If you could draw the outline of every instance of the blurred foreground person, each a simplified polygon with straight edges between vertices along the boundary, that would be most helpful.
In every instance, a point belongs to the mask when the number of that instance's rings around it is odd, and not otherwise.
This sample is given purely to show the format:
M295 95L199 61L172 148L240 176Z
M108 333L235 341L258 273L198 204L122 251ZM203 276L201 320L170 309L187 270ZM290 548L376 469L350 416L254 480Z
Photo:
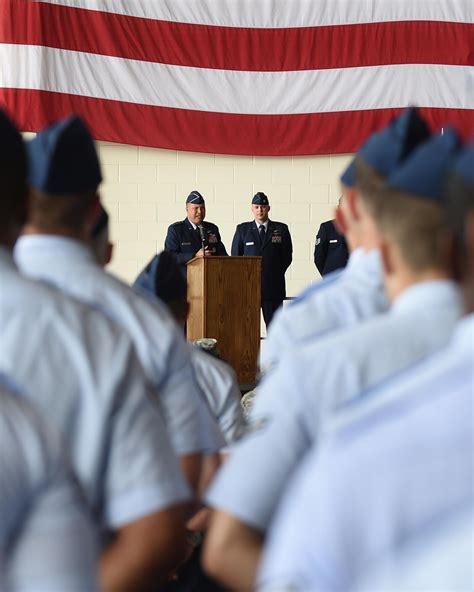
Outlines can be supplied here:
M257 544L268 527L288 479L303 456L320 438L329 419L344 402L360 396L363 391L378 384L444 346L463 312L459 289L449 278L446 250L443 246L445 220L440 191L448 166L458 147L457 135L449 131L421 145L389 178L384 189L378 186L383 181L366 164L360 197L380 231L379 247L383 264L385 284L392 306L389 312L323 339L303 345L285 359L263 380L251 417L260 428L243 440L207 495L208 503L219 510L213 519L207 556L213 576L225 578L224 569L239 557L239 578L252 573L258 561ZM369 139L373 151L379 153L398 142L393 124ZM251 582L229 580L225 583L236 588L247 588ZM407 336L416 323L417 331L407 341ZM406 235L413 237L408 245L405 240ZM240 476L245 471L245 488ZM373 182L376 189L368 188Z
M329 274L321 281L310 287L288 306L280 310L275 317L261 353L261 368L264 373L278 364L281 359L298 344L353 325L386 311L388 303L383 283L382 263L378 249L379 231L370 213L360 198L360 189L356 183L354 159L341 177L342 189L341 205L335 210L335 218L346 239L351 254L346 268ZM392 124L396 141L393 145L387 144L381 154L373 150L367 142L357 154L382 178L386 178L411 152L421 142L430 136L428 127L415 108L402 113Z
M237 441L242 434L244 422L240 404L240 391L237 384L235 374L229 365L195 346L191 346L191 358L197 379L211 411L216 419L227 446ZM158 255L154 256L137 278L134 284L135 288L165 303L178 324L185 323L188 314L187 289L186 278L181 268L171 253L164 251Z
M168 574L183 557L185 549L184 515L190 495L171 447L165 425L157 409L150 401L152 393L128 335L99 312L66 297L46 284L33 281L19 274L13 262L11 250L25 219L27 207L26 158L22 137L6 116L0 112L0 182L3 190L0 205L0 308L1 343L0 368L37 407L62 436L101 539L100 587L106 591L144 591L168 578Z
M210 409L219 426L226 444L217 454L205 456L202 473L198 491L201 496L226 456L229 447L241 437L244 427L244 420L240 405L240 393L234 373L229 366L209 353L205 353L194 344L191 348L191 358L198 382L205 396ZM167 305L178 324L185 323L188 313L186 274L172 254L164 251L152 259L136 279L133 287L146 293L149 297L158 298ZM201 546L202 535L206 532L209 515L207 508L203 507L188 521L187 528L194 533L192 537L194 549L189 561L179 570L175 581L170 583L166 590L170 592L178 592L182 590L201 592L215 592L222 589L203 574L200 564Z
M129 334L152 386L176 453L180 457L183 470L192 486L196 486L199 476L202 451L219 448L221 441L217 428L204 403L192 369L188 348L166 308L160 302L152 302L106 271L97 263L90 248L91 232L96 222L100 207L98 188L102 179L99 162L93 140L82 121L76 117L70 117L39 133L27 146L29 161L30 204L28 221L15 248L15 259L22 272L29 276L48 281L67 294L103 310Z
M356 412L348 405L346 421L341 420L321 448L310 455L287 491L271 531L259 577L260 590L289 589L298 591L315 590L335 591L349 590L368 573L379 567L381 557L395 551L401 542L413 540L419 533L463 508L472 508L474 501L473 402L474 366L474 172L474 144L465 149L452 168L448 192L448 206L453 233L453 266L462 284L467 315L458 325L455 335L446 348L393 380L368 394L366 400L356 406Z
M0 376L0 589L10 592L36 592L40 590L51 592L94 592L97 588L97 543L95 531L80 491L66 464L59 440L25 401L21 401L17 393L12 394L3 387L3 381Z

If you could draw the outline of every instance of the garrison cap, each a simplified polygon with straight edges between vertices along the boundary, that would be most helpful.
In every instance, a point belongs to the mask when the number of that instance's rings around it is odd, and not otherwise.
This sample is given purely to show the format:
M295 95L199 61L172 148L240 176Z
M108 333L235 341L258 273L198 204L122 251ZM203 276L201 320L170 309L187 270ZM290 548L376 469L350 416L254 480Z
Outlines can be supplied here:
M100 204L100 211L91 232L91 236L94 238L98 236L101 232L107 228L109 224L109 217L108 213L104 207Z
M163 250L160 254L155 255L138 276L133 285L134 287L146 292L168 304L174 301L185 301L187 297L187 281L184 273L173 254Z
M259 205L268 206L269 204L268 197L262 192L257 192L253 197L252 201L252 205Z
M409 193L421 198L436 201L442 201L447 175L453 168L455 157L459 152L460 140L454 129L448 127L443 134L434 136L419 146L387 179L387 187Z
M461 151L455 162L451 172L457 176L462 178L468 185L474 188L474 140Z
M29 182L32 187L50 195L83 193L96 191L102 180L100 165L93 139L83 121L78 116L70 116L39 132L35 139L27 143L27 149L29 161Z
M355 162L358 156L384 177L389 176L396 168L412 151L415 147L430 137L430 130L416 108L412 107L403 112L382 130L370 136L349 165L341 177L341 182L348 187L353 187L356 181L355 176Z
M205 203L205 201L202 195L197 190L193 190L188 196L186 200L186 204L190 204L189 203L197 205L201 205Z

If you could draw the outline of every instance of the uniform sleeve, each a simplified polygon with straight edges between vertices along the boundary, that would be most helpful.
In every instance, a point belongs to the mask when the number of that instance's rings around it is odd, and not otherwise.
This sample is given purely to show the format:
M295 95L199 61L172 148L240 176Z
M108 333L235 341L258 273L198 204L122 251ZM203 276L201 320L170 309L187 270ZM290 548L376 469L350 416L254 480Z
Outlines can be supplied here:
M107 525L113 530L149 514L164 510L180 502L188 500L190 496L176 456L172 448L164 422L156 406L151 401L153 394L147 383L140 365L132 349L130 355L124 366L121 382L115 386L120 395L111 422L108 445L109 455L105 480L106 498L108 502L105 511Z
M320 459L317 451L312 451L300 466L295 476L287 488L268 535L257 579L257 587L259 591L283 590L324 592L342 589L335 584L334 562L332 557L333 545L341 533L337 530L338 505L340 500L331 494L333 487L331 471L330 457ZM343 537L340 541L340 547L345 546Z
M244 247L239 226L237 226L235 232L232 243L231 251L231 255L234 256L242 256L244 252Z
M286 271L290 265L292 261L292 252L293 250L291 236L289 231L288 226L285 225L284 232L284 238L283 238L285 246L284 253L283 269Z
M328 251L328 239L324 224L321 224L318 232L316 236L315 246L314 253L314 262L321 276L323 273Z
M165 372L160 371L161 381L156 385L160 404L166 424L174 449L179 456L201 452L214 452L223 448L225 443L216 420L212 415L210 409L196 377L191 358L191 348L175 331L167 351L166 360L160 360L166 367ZM159 338L159 334L154 337Z
M166 251L174 254L179 264L184 264L191 260L195 255L192 253L185 253L181 252L181 241L175 225L171 225L168 229L164 247Z
M212 413L216 417L218 424L227 444L237 441L242 434L244 427L244 419L240 403L241 395L232 369L223 362L203 352L197 350L192 352L192 357L197 379L208 402Z
M82 497L63 457L59 436L48 428L26 403L1 392L0 420L0 555L3 559L2 574L6 581L5 590L47 590L51 592L97 590L96 578L98 547L93 526Z
M233 450L230 458L223 468L206 496L209 505L230 514L259 531L265 532L274 513L285 485L304 451L309 447L310 443L303 421L304 409L300 409L301 401L298 397L294 382L288 374L277 369L267 383L266 387L260 389L255 402L247 432ZM281 396L283 392L289 396ZM277 383L279 388L273 388Z

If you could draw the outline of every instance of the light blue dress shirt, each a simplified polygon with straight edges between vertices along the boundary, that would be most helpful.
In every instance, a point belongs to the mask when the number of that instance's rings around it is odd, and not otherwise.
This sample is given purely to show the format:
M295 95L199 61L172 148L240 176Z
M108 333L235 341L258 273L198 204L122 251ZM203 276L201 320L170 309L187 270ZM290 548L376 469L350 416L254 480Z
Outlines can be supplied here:
M97 589L96 577L98 548L95 531L80 492L66 465L59 439L43 422L27 403L0 386L0 590L8 592L92 592Z
M404 541L437 520L464 505L474 504L473 406L474 364L474 314L462 321L450 346L379 392L379 397L388 396L385 404L332 433L321 447L310 454L288 489L272 526L261 567L259 579L261 590L272 590L278 585L301 591L348 591L368 568Z
M379 252L374 250L368 252L360 248L352 253L345 269L341 272L336 272L307 290L303 297L289 306L280 309L271 324L267 338L262 347L260 362L262 372L266 373L283 359L287 353L293 351L296 345L322 336L339 329L348 327L386 311L389 305L384 288L382 265Z
M13 379L25 395L34 402L44 415L63 435L95 520L101 531L114 530L125 524L189 498L189 493L158 408L151 402L152 392L128 335L101 313L65 296L51 287L24 277L19 274L8 251L0 247L0 370Z
M388 313L376 316L345 331L340 331L313 343L309 343L288 355L262 382L251 415L251 425L257 426L235 446L232 457L222 470L207 495L208 503L235 516L262 531L266 530L289 478L304 455L319 439L334 415L346 402L363 396L365 390L379 384L439 349L448 342L463 311L459 290L452 281L432 281L413 285L400 295Z
M229 365L193 346L191 353L192 362L199 385L206 398L211 412L215 418L225 441L228 446L237 441L243 434L245 427L245 422L240 402L241 395L234 372Z
M466 592L474 590L474 516L473 501L470 501L467 508L457 510L427 526L389 552L387 557L378 558L373 566L369 566L354 589L358 592L432 592L436 591L457 592Z
M106 272L97 264L91 251L79 241L57 236L34 235L21 237L17 242L14 253L15 260L22 272L31 277L48 281L66 293L86 303L100 307L128 332L133 341L142 364L158 395L158 399L175 451L180 455L219 450L224 444L220 432L205 403L194 375L188 347L176 324L164 305L139 293L112 275Z

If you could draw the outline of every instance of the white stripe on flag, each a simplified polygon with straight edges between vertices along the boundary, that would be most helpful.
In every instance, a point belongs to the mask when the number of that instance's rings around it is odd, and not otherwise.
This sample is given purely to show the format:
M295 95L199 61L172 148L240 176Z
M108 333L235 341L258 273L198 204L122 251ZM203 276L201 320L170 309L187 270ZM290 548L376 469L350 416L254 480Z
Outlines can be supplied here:
M466 91L474 86L474 69L469 67L438 65L398 65L311 71L281 72L251 72L193 68L160 64L43 47L0 44L0 63L15 64L15 68L5 68L0 71L0 87L33 89L149 105L213 112L268 115L279 114L318 113L404 107L412 103L422 107L474 109L474 94Z
M379 22L420 20L425 21L473 22L473 0L226 0L38 0L45 3L167 21L196 24L207 24L215 26L274 28L343 25Z

